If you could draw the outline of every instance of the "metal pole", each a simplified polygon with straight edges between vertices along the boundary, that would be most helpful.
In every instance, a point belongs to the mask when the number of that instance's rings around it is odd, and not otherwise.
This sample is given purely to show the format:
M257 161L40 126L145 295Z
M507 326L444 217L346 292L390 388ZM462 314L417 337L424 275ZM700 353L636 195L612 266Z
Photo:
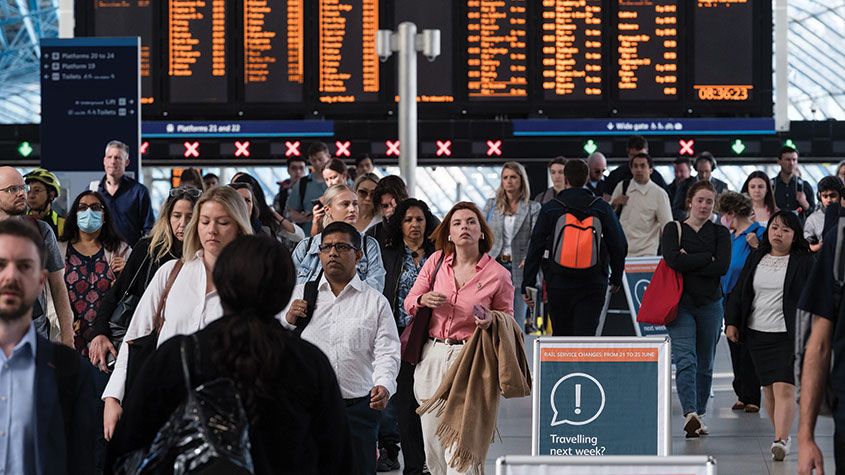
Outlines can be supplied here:
M400 155L399 160L400 174L405 182L410 197L415 196L415 175L417 164L417 55L415 40L417 29L415 24L410 22L403 22L398 26L399 80L399 127Z
M774 113L777 131L789 131L790 125L788 114L789 93L788 68L788 0L776 0L774 10L775 22L774 20L775 36L775 84L776 96Z

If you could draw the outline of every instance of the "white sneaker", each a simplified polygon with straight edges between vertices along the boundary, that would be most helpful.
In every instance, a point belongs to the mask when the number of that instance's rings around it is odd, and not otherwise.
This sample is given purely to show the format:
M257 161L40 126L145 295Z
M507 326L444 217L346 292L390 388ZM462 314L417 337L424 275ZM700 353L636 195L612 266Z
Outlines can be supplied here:
M791 445L791 437L787 437L786 441L781 440L777 440L772 443L771 447L772 457L774 461L783 461L789 453Z
M710 435L709 431L709 427L702 422L700 427L697 431L698 435L703 436L705 436Z
M703 425L697 413L691 412L685 417L685 421L683 429L686 434L686 438L698 438L700 434L698 432L702 427Z

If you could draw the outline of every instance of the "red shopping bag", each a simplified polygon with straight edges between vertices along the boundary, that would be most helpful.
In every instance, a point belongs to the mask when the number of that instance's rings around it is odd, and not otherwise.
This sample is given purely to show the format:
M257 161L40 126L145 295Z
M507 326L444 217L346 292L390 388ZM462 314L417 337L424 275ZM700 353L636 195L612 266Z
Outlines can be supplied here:
M666 264L665 260L661 259L644 293L639 311L637 315L637 322L646 324L665 325L671 322L676 318L680 299L683 291L683 279L682 274L671 268Z

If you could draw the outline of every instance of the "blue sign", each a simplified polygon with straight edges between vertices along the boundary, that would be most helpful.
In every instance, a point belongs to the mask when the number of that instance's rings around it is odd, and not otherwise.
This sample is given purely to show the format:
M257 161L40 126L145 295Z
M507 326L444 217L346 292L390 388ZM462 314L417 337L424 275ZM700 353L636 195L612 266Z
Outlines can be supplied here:
M191 138L214 137L330 137L334 135L333 121L303 120L279 120L275 121L147 121L143 123L142 134L145 139L152 138Z
M650 336L665 335L668 333L665 326L637 322L637 317L646 288L647 288L661 258L656 257L648 257L626 258L623 285L631 316L635 331L638 336Z
M518 119L513 121L513 136L612 136L617 135L626 136L635 134L640 135L682 135L686 136L705 135L775 135L775 123L773 118L739 118L695 119L684 118L680 119L665 118L645 119Z
M533 455L581 456L628 455L668 455L670 442L668 429L670 370L668 338L578 338L542 337L535 341L535 355Z
M139 169L140 101L140 83L139 64L140 38L46 38L41 40L41 165L52 171L102 171L105 146L109 141L118 140L126 144L130 153L130 170L137 174Z

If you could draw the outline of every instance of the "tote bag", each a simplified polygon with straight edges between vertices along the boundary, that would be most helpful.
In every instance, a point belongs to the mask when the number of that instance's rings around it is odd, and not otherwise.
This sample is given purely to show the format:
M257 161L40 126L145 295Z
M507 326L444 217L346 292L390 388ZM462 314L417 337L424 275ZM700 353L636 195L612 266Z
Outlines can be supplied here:
M640 308L637 314L637 322L646 324L665 325L674 321L677 316L678 307L683 291L683 278L681 273L668 266L665 259L661 259L644 294ZM675 222L678 228L679 246L681 241L682 226L680 222Z

